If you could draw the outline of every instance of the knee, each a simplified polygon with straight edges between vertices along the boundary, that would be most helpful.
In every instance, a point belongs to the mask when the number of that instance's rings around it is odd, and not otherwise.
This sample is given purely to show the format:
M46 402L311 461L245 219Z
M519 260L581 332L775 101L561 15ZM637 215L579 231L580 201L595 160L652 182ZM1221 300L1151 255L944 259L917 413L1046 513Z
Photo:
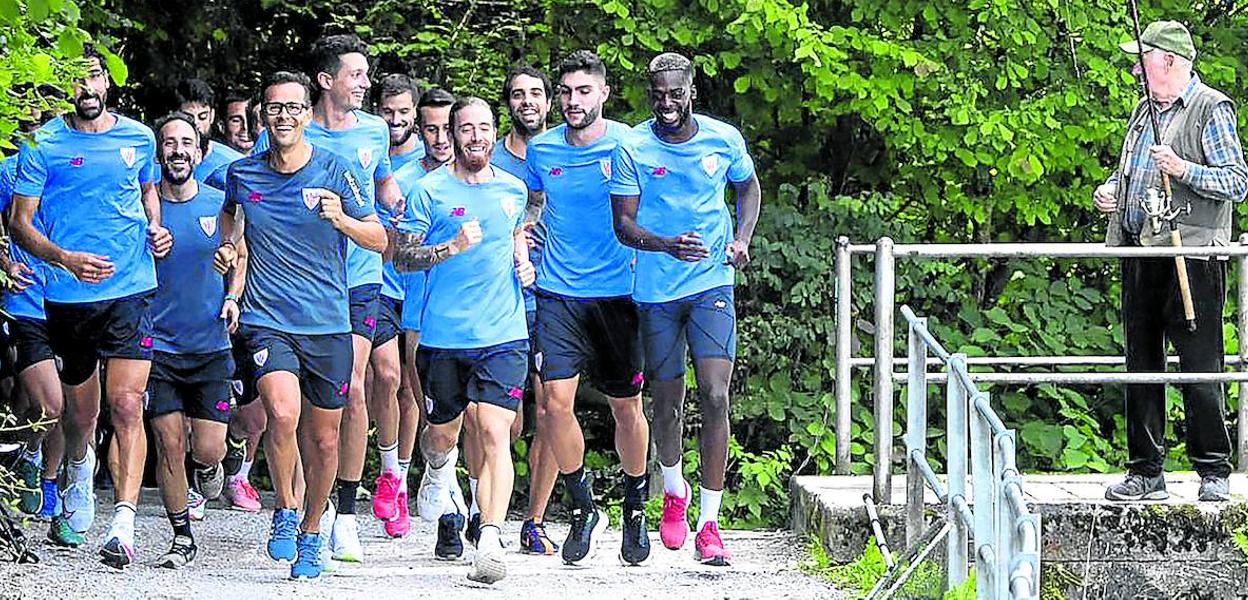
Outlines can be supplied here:
M224 439L218 439L214 436L212 439L200 438L193 440L193 445L192 452L194 459L203 464L212 464L220 461L224 458L226 450L224 442Z
M398 364L386 365L385 367L374 370L374 387L378 387L384 390L388 390L391 394L400 387L401 379Z
M478 419L477 434L482 443L482 448L487 452L506 451L511 437L512 425L515 419L494 418Z
M110 408L111 422L116 430L121 430L125 428L142 427L143 411L143 394L128 391L115 394L111 399Z
M337 427L327 427L316 428L310 435L310 441L318 453L322 456L336 455L338 451L339 437L339 431Z
M728 386L725 384L713 384L701 393L702 409L704 418L712 418L725 420L728 418L729 404L729 399Z
M64 406L63 399L58 395L52 395L44 401L42 407L42 419L48 421L58 421L62 417L64 410Z
M539 407L540 413L547 419L557 419L567 417L573 415L575 400L575 394L567 395L553 394L547 393L545 398L544 407Z
M299 411L297 406L291 406L275 405L269 408L269 412L266 416L268 429L272 430L274 434L269 437L288 438L292 440L298 425L299 417Z

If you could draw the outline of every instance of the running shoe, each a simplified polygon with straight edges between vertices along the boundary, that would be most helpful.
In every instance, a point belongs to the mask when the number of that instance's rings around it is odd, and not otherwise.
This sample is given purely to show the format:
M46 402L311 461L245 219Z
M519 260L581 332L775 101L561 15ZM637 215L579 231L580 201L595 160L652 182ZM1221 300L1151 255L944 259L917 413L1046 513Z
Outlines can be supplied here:
M334 552L332 541L333 531L337 518L336 508L332 501L327 500L325 508L318 522L318 533L321 537L319 545L319 561L321 572L327 574L337 570L338 564L333 557Z
M456 560L462 557L464 550L463 540L461 536L465 523L464 516L460 513L449 513L438 518L437 537L435 545L435 557L440 560Z
M1105 499L1113 501L1151 501L1164 500L1169 497L1164 480L1164 473L1153 477L1147 477L1134 473L1129 473L1122 482L1108 486L1105 493Z
M402 483L394 472L384 471L377 479L375 485L375 491L372 497L372 508L374 516L380 520L387 521L394 519L398 512L397 502L400 489Z
M207 500L215 500L221 496L224 486L224 470L222 464L218 462L209 471L194 471L193 477L196 484L196 490L201 496Z
M101 562L107 566L117 569L122 569L132 563L135 555L135 550L132 543L123 542L119 536L113 536L102 546L99 552Z
M73 530L69 523L64 517L57 515L52 520L47 537L53 544L63 547L76 548L85 542L85 537L80 533Z
M501 544L490 547L478 549L474 556L470 570L467 576L469 580L480 583L493 584L507 576L507 569Z
M24 457L19 459L14 471L21 484L19 491L19 507L22 512L29 515L34 515L40 511L42 501L40 481L42 470L41 465Z
M270 558L277 561L291 561L296 559L296 533L298 525L298 519L295 509L287 508L275 509L273 514L271 531L267 545L267 552Z
M386 534L392 538L402 538L410 532L410 521L408 505L408 497L406 491L402 491L398 494L396 503L398 511L395 518L385 522L383 528Z
M542 522L536 522L532 519L527 519L522 525L520 532L520 551L525 554L552 555L559 551L559 546L550 539Z
M418 514L424 520L430 522L436 521L451 510L451 504L450 491L452 487L458 487L454 468L458 455L457 449L452 448L447 457L447 463L441 472L431 468L427 463L423 473L417 499Z
M192 565L197 553L197 547L192 537L187 536L175 535L170 549L155 562L157 567L172 569L178 569Z
M331 537L332 553L332 559L336 561L358 563L363 562L364 553L359 538L359 529L355 514L339 514L333 522Z
M223 491L223 496L231 509L247 512L259 512L262 508L258 492L252 486L247 479L236 479L231 480Z
M583 561L592 558L596 551L596 540L606 529L608 522L607 515L599 509L591 509L587 511L581 508L575 508L571 514L570 530L562 550L562 557L565 563L574 566Z
M201 521L205 518L207 501L203 495L193 489L188 489L187 498L187 507L189 519L193 521Z
M41 504L37 516L38 520L49 521L61 513L62 507L58 486L55 480L47 480L45 479L41 481Z
M622 533L622 542L619 557L621 562L627 566L636 566L642 564L650 557L650 547L644 511L639 508L635 509L625 508L623 512L621 523Z
M689 485L685 483L685 497L678 497L665 491L663 497L663 506L659 528L660 538L665 547L672 550L679 550L686 541L689 530L687 518L687 506L692 493Z
M62 502L64 518L72 529L79 533L84 533L90 529L95 517L95 496L90 478L83 481L71 483L66 489L63 494Z
M695 539L695 559L705 565L716 566L728 566L732 556L724 547L716 522L709 521L702 526Z
M469 516L466 526L464 537L473 547L476 547L480 538L481 520L480 513L476 513Z
M305 579L315 579L321 576L322 570L320 551L322 543L320 534L300 532L297 537L297 558L291 566L290 579L294 580Z
M235 440L232 435L226 435L226 453L222 460L223 471L227 477L232 477L240 471L242 463L245 461L246 456L247 440L243 439Z

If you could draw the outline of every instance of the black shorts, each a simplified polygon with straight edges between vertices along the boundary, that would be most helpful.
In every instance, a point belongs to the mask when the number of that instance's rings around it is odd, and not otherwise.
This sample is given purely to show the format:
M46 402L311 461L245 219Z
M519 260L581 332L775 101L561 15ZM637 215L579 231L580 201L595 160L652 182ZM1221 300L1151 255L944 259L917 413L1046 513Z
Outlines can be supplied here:
M96 302L78 303L62 303L45 300L49 339L52 349L62 360L60 375L62 383L73 386L82 384L93 374L99 361L115 358L141 360L151 360L153 342L152 338L153 328L149 312L154 290L127 297Z
M190 418L229 423L230 416L231 378L235 370L234 359L230 349L215 352L198 354L172 354L158 351L154 352L145 398L145 413L148 419L180 411Z
M239 335L243 340L251 366L253 380L257 382L269 373L280 371L293 373L299 380L302 394L314 406L324 409L341 409L347 401L351 379L353 350L351 333L311 335L287 333L263 327L239 325Z
M685 371L686 353L691 354L694 360L706 358L721 358L735 361L736 343L736 322L734 302L734 290L732 286L721 286L687 297L663 303L639 303L638 308L645 351L647 376L656 381L665 381L683 378Z
M13 374L19 374L38 363L49 360L55 360L55 354L52 350L49 340L47 321L29 318L18 317L6 324L11 342L15 350L15 354L12 364L12 370Z
M539 370L537 364L536 320L536 310L526 310L526 320L529 339L528 367L530 375L539 375Z
M254 365L252 357L247 351L245 342L237 332L231 336L232 355L235 367L231 382L236 406L244 406L250 404L258 398L258 393L255 388Z
M425 400L429 423L437 425L450 422L463 413L469 403L485 403L516 411L523 396L528 348L527 340L520 340L478 349L446 349L419 347L416 360Z
M349 308L351 328L351 333L369 340L373 340L377 330L380 293L381 284L365 284L354 287L349 290Z
M537 293L536 352L535 362L542 380L548 381L571 378L583 373L588 375L594 387L609 397L628 398L640 393L644 379L642 373L643 358L637 309L630 297L585 299L571 298L538 291Z
M400 320L403 302L381 294L378 299L374 333L372 341L374 349L398 337L401 331Z

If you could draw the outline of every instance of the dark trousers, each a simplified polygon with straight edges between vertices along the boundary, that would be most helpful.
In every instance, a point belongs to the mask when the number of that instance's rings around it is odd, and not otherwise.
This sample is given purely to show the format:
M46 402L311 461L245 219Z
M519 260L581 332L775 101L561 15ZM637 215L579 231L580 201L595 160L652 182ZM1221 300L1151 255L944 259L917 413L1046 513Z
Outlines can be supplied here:
M1175 261L1170 258L1122 258L1122 305L1127 370L1133 372L1161 372L1166 370L1166 339L1172 343L1180 358L1180 370L1186 373L1223 372L1223 310L1225 299L1226 261L1190 259L1186 260L1197 325L1195 333L1187 330L1176 274ZM1222 383L1182 384L1181 390L1185 408L1187 453L1194 468L1201 476L1228 476L1231 470L1231 445L1225 421L1224 395ZM1165 456L1166 397L1164 384L1135 384L1126 386L1125 393L1129 472L1145 476L1156 476L1162 472Z

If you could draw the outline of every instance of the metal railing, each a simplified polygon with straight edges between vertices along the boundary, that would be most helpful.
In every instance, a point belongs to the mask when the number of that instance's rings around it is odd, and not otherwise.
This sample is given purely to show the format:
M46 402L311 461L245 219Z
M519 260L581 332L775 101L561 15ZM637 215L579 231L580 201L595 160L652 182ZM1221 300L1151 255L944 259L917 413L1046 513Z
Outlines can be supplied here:
M908 373L894 373L895 270L896 258L1034 257L1039 258L1205 257L1235 257L1238 304L1237 334L1240 340L1248 340L1248 234L1244 234L1236 245L1221 247L1110 247L1094 243L897 244L885 237L873 245L854 245L844 236L838 238L835 252L836 294L835 374L836 474L849 474L851 459L851 393L854 368L873 368L872 398L875 423L893 423L894 382L906 380ZM1239 345L1239 354L1225 357L1228 365L1235 365L1241 370L1227 373L1131 373L1121 372L969 373L967 383L979 381L1011 384L1065 383L1072 384L1173 383L1248 381L1248 343ZM875 340L873 356L866 359L852 357L852 259L855 254L874 254ZM999 357L966 358L965 364L1011 367L1058 366L1110 366L1124 364L1121 357L1096 356L1082 357ZM891 503L892 448L895 443L890 428L877 428L873 450L875 461L873 489L876 502ZM1248 402L1239 403L1237 460L1240 470L1248 470ZM929 381L945 381L945 373L928 374ZM925 372L928 362L926 358L922 367Z
M1030 512L1023 499L1022 478L1015 461L1015 431L1007 428L991 407L988 394L978 390L966 368L965 354L949 354L927 329L927 319L917 317L907 306L900 309L908 324L908 352L906 456L906 526L908 546L916 543L924 530L924 486L929 487L947 508L945 520L950 529L946 542L946 571L949 588L968 578L968 541L973 540L977 597L993 599L1033 599L1039 597L1040 571L1040 517ZM947 490L927 463L927 388L930 380L926 368L929 349L946 368L947 462ZM968 450L973 488L972 504L967 501Z

